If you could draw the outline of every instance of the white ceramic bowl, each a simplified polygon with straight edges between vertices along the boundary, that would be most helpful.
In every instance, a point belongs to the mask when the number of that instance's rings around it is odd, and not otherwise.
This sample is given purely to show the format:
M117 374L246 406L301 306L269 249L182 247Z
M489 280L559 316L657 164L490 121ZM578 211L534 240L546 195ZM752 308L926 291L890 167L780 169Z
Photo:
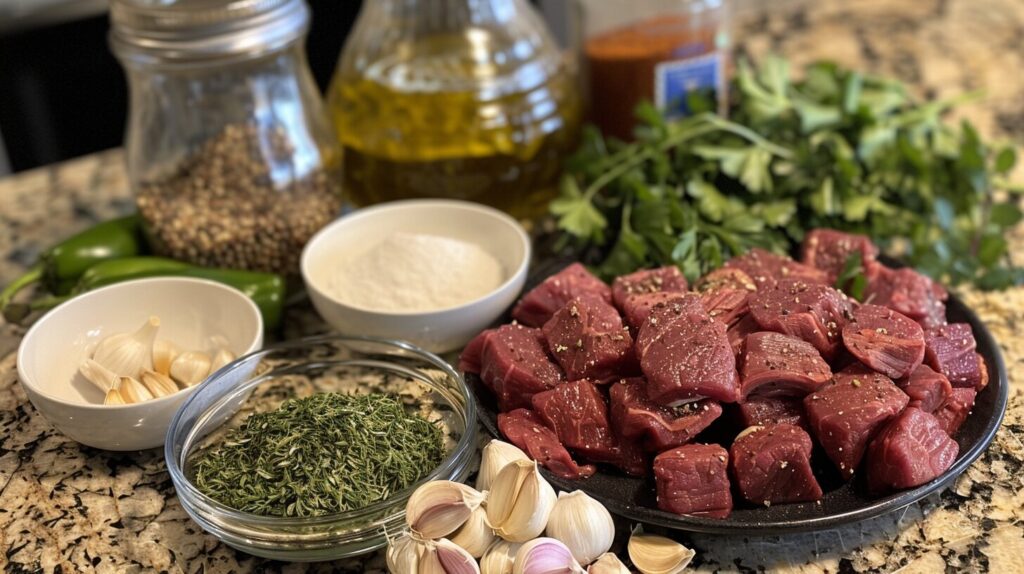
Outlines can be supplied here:
M343 334L381 337L408 341L431 352L442 353L458 349L495 320L514 302L524 285L531 252L530 240L524 229L513 218L495 209L473 203L448 200L409 200L388 203L360 210L341 218L324 228L309 241L302 255L301 270L312 302L325 321ZM331 295L328 286L343 263L378 244L396 232L431 234L474 243L495 257L503 268L505 280L496 290L482 297L455 307L429 312L391 312L365 309L346 304Z
M20 381L33 405L55 427L76 442L102 449L124 451L150 448L163 445L170 421L179 407L196 387L185 389L166 397L129 405L103 405L103 393L78 373L79 366L101 340L111 334L136 331L152 314L158 316L161 322L158 338L170 340L186 350L208 348L210 337L218 335L226 337L231 352L240 357L261 348L263 340L263 322L257 306L241 292L229 286L201 279L163 277L136 280L113 285L78 296L49 312L32 326L19 347L17 364Z

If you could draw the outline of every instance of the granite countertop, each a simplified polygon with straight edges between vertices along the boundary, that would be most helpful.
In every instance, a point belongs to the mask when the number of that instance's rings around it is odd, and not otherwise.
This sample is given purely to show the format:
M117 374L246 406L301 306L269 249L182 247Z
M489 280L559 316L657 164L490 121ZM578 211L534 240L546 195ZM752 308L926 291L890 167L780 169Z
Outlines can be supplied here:
M317 565L275 563L236 552L199 530L178 504L159 450L130 453L109 453L77 445L49 426L33 409L16 380L14 353L24 329L0 323L0 565L12 572L376 572L385 569L381 554ZM1024 333L1024 287L997 294L960 293L988 324L1004 350L1013 393L1004 424L990 449L949 489L901 512L842 528L784 537L719 537L707 535L679 535L679 539L697 550L694 571L851 572L1024 572L1024 393ZM1024 6L1020 0L803 0L753 9L747 0L740 7L736 36L739 52L757 58L774 51L799 63L824 58L901 78L922 96L939 97L982 88L987 99L960 112L988 135L1024 144ZM12 279L53 239L132 208L120 150L114 150L0 180L0 284ZM1024 233L1012 238L1015 259L1024 257Z

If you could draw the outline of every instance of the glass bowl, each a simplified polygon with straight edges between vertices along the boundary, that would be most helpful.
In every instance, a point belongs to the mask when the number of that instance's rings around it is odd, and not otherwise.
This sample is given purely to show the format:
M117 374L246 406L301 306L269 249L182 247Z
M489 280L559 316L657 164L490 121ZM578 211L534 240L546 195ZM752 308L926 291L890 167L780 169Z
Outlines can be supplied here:
M442 479L461 481L469 474L475 453L477 425L476 409L464 380L441 358L403 342L355 336L327 336L294 340L244 356L213 374L184 404L171 422L165 445L167 467L183 508L202 528L230 546L250 554L287 561L316 561L337 559L377 550L404 528L405 505L412 492L423 482ZM399 395L409 411L439 422L445 436L446 458L420 481L380 502L355 510L326 516L297 518L258 515L233 509L201 493L192 482L190 459L195 452L214 442L252 413L272 410L287 399L328 392L384 392Z

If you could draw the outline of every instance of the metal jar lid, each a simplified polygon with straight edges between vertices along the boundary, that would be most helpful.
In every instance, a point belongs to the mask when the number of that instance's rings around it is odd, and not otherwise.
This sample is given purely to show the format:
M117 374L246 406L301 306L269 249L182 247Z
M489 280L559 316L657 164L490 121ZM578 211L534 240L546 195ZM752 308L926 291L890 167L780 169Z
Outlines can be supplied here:
M110 43L115 53L123 59L170 62L221 59L226 57L255 56L280 48L304 36L309 26L309 10L305 0L112 0Z

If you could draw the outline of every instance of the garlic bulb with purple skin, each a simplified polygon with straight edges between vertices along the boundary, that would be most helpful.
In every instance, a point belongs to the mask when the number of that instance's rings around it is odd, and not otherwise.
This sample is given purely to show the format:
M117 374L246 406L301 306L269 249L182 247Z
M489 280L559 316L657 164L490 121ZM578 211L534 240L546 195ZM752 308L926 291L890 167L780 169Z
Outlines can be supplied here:
M485 499L484 495L469 486L451 481L441 480L426 483L417 489L408 500L406 508L406 522L415 535L420 539L429 540L445 537L459 529L481 505Z
M512 574L585 574L585 571L573 557L571 551L560 541L550 538L537 538L522 545L516 555Z
M475 559L465 550L447 539L442 539L435 542L427 542L425 551L420 554L417 574L480 574L480 569Z

